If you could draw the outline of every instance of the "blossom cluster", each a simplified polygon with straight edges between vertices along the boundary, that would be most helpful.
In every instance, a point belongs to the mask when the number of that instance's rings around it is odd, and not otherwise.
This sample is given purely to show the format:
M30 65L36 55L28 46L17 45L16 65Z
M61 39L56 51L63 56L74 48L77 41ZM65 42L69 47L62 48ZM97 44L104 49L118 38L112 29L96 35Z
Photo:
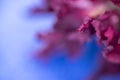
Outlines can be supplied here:
M99 44L104 46L102 53L105 59L111 62L118 63L120 63L120 27L119 29L120 23L120 7L119 9L120 0L46 0L46 6L44 9L40 7L35 7L37 8L32 9L32 14L36 14L43 12L47 12L47 13L51 12L55 12L57 15L57 20L54 25L53 27L53 31L47 33L43 35L40 33L38 33L38 37L47 43L47 47L45 48L41 54L44 54L44 56L50 54L50 51L61 45L61 44L67 46L67 47L72 55L77 53L78 55L78 50L81 48L77 49L79 43L79 46L83 45L86 41L88 41L93 37L91 36L96 35ZM78 28L79 28L79 32L77 32ZM80 26L80 28L78 27Z
M105 13L95 18L90 18L90 17L86 19L79 29L80 32L84 32L86 35L86 33L91 35L96 34L97 37L99 41L99 43L104 45L103 56L107 59L112 62L119 63L120 63L120 49L119 51L120 45L120 32L119 27L120 25L119 14L118 14L114 11L106 11Z

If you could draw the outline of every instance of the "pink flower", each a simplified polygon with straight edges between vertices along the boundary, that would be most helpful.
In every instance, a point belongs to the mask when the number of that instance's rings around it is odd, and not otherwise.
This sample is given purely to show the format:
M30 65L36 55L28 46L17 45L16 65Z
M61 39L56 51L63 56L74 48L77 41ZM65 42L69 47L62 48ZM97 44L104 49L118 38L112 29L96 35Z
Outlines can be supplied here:
M119 22L118 17L119 19L119 15L114 12L111 11L111 12L108 11L106 12L102 15L99 16L95 18L89 18L86 20L84 22L79 29L80 32L84 32L85 34L89 34L91 31L92 35L91 33L90 36L94 35L95 33L99 41L99 43L104 45L103 56L109 61L116 63L120 63L120 43L119 45L120 30L118 29L116 28L118 28L120 23ZM112 21L114 22L111 22Z
M108 2L113 2L118 5L120 4L120 1L118 0L69 0L46 0L46 8L42 9L43 8L37 8L33 9L33 13L42 12L55 12L57 15L57 20L53 27L53 31L45 34L41 35L41 33L37 34L39 35L39 39L41 39L47 43L47 47L43 50L42 54L49 55L50 52L56 48L56 46L60 46L61 44L65 44L67 47L68 48L71 46L72 49L69 49L69 51L72 50L70 53L71 54L76 54L78 50L76 49L78 49L73 43L75 42L76 45L76 41L81 47L81 43L82 45L87 41L89 41L95 34L98 39L98 43L102 45L104 45L103 56L109 61L117 63L120 63L119 52L119 45L120 41L119 36L120 38L120 32L119 28L120 24L120 15L119 11L116 6L112 7L109 7L112 5ZM105 9L106 12L103 15L102 13ZM77 28L80 32L80 33L77 32ZM79 25L81 27L78 29ZM97 8L98 10L98 11L96 10ZM110 10L108 11L106 11L106 10ZM85 19L85 20L82 19L86 18ZM82 35L82 39L81 37ZM100 9L101 8L103 9ZM89 17L86 17L87 16ZM81 36L78 36L79 35Z

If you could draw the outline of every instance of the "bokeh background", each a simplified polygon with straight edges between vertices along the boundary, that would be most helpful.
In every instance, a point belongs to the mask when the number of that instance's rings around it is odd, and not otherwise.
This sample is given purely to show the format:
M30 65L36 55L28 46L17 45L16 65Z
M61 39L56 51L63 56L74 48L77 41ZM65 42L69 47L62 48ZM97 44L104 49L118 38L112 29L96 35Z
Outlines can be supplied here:
M34 53L34 51L41 47L42 50L43 43L37 40L36 37L36 32L41 31L39 32L43 32L51 30L54 23L56 19L56 15L54 13L48 14L44 14L33 16L32 17L29 13L29 9L40 2L40 0L0 0L0 80L86 80L93 73L99 68L99 63L98 58L100 54L100 47L96 45L98 44L96 42L96 38L95 38L90 42L85 44L85 50L82 54L82 57L74 62L71 62L64 56L57 57L53 59L48 63L47 64L33 57ZM112 77L109 76L100 80L120 80L120 78L118 77ZM41 0L41 6L45 6L44 5ZM61 53L65 53L64 50L63 52L59 52Z

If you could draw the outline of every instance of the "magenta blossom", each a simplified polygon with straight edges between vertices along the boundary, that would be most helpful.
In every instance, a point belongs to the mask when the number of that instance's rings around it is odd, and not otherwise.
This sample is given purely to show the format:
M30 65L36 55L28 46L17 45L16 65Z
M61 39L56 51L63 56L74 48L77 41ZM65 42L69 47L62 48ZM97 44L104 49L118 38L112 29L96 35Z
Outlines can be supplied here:
M51 50L55 48L55 47L64 43L67 45L69 45L73 43L75 41L80 41L80 45L89 40L90 40L91 36L96 35L98 39L99 44L100 44L104 45L103 56L109 61L117 63L120 63L120 57L119 52L120 54L119 48L119 44L120 42L119 37L120 29L119 31L120 17L119 10L114 6L113 8L113 4L109 3L113 1L114 3L119 4L119 0L46 0L46 7L44 8L36 7L38 8L33 9L33 13L49 12L55 12L57 16L57 20L53 27L53 31L51 32L49 32L43 35L41 35L41 33L38 34L40 38L41 39L47 43L48 45L42 53L44 54L44 53L48 55ZM77 29L80 25L79 31L82 32L79 34L80 36L79 38L78 35ZM77 52L77 47L75 52L74 49L76 49L72 47L73 51L70 52L72 53ZM73 42L66 44L67 43L70 41L73 40ZM84 21L83 19L87 16L88 16ZM105 11L107 11L103 14L101 14ZM54 46L52 47L50 46L54 44ZM83 36L83 35L85 36L81 38L82 35ZM80 24L83 23L82 25ZM75 37L77 36L78 38ZM54 37L55 36L57 37Z
M117 63L120 63L120 45L119 41L120 33L119 27L120 23L119 22L119 18L120 16L114 11L106 11L104 14L99 16L95 18L90 18L84 21L83 25L79 28L80 33L81 31L86 33L86 30L88 35L88 31L90 33L92 33L91 36L94 34L96 34L97 37L99 41L99 43L104 45L103 56L109 61Z

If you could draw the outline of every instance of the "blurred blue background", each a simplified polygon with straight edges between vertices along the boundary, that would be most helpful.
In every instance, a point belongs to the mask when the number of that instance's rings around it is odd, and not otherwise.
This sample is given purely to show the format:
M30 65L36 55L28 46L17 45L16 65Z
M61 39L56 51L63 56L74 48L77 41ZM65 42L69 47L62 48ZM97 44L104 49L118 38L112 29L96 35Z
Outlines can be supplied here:
M35 35L37 31L41 31L42 32L47 31L52 29L52 26L56 18L55 14L42 14L38 16L33 17L29 15L28 10L29 8L33 6L40 1L38 0L1 0L0 3L0 80L86 80L89 75L95 71L98 67L97 57L98 57L100 49L97 45L96 43L96 39L93 39L92 42L86 44L85 47L85 51L82 53L83 55L80 59L75 62L69 62L64 56L62 57L58 57L54 59L47 64L45 64L42 62L38 60L36 60L32 57L35 50L40 47L42 48L42 43L37 41Z

